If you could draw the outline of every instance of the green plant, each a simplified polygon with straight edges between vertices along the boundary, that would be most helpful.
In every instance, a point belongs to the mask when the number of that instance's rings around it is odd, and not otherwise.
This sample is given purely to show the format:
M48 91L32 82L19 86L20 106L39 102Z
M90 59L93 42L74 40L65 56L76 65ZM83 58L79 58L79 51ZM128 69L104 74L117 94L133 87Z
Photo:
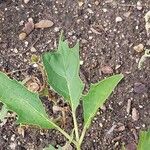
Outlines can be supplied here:
M139 141L138 143L137 150L149 150L150 148L150 130L148 131L142 131L140 132Z
M149 150L150 148L150 130L146 131L141 131L139 136L139 140L138 143L136 147L137 147L137 150ZM123 144L122 146L122 150L126 150L125 146Z
M17 113L18 117L17 123L25 125L27 124L32 125L38 126L45 129L56 129L62 133L68 140L76 146L77 150L80 150L80 148L86 132L90 125L92 119L96 113L99 107L101 107L106 100L123 77L123 74L114 75L103 80L95 84L92 84L88 93L85 95L82 94L84 87L84 85L79 76L79 42L73 48L69 48L67 41L64 41L62 35L61 36L59 41L58 50L55 52L48 52L43 55L42 58L44 66L46 72L49 85L59 94L63 97L66 102L70 105L73 119L74 128L70 134L66 133L62 128L60 128L54 120L50 119L46 113L37 93L33 93L27 90L25 86L24 86L18 82L7 77L4 73L0 72L0 101L7 106L8 109ZM76 114L76 110L80 102L82 99L84 118L84 126L80 135L79 133L77 119Z

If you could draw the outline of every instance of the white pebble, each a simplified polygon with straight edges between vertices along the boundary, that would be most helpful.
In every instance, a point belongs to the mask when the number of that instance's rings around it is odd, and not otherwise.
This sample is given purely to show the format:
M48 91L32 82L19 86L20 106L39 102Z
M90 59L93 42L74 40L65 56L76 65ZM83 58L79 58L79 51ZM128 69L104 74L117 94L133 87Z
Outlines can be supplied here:
M80 64L81 65L83 65L83 61L81 59Z
M28 41L23 42L25 43L25 47L27 47L29 43L28 42Z
M120 17L116 17L116 22L121 22L123 19Z
M24 0L24 3L26 4L31 0Z
M94 38L91 36L89 36L89 40L92 40Z
M36 68L38 67L38 64L34 63L36 64L33 64L33 67Z
M55 32L59 32L59 28L57 27L55 27L54 30Z
M142 5L140 1L138 1L137 4L137 8L138 10L142 10Z
M16 148L16 143L10 143L9 148L10 146L11 150L15 150Z
M34 49L36 48L32 46L30 50L32 51L30 52L36 52L38 50Z
M14 52L17 53L18 53L18 52L17 48L14 48Z
M102 12L107 12L107 9L105 8L101 9L104 11Z
M25 23L24 22L23 20L19 22L20 27L21 26Z

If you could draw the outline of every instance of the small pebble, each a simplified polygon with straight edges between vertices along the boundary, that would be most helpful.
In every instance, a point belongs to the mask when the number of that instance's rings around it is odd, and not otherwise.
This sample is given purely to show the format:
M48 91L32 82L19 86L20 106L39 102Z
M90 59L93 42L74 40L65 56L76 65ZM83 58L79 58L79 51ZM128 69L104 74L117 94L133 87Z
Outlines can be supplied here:
M17 48L14 48L14 52L17 53L18 53L18 52Z
M24 0L24 3L26 4L31 0Z
M139 112L135 109L137 108L133 108L132 111L132 118L135 122L136 121L139 119Z
M136 52L141 53L139 52L143 52L144 48L144 45L142 44L140 44L133 47L133 48Z
M127 11L129 12L125 12L124 15L123 13L124 17L128 18L131 14L131 12Z
M25 47L27 47L29 43L28 41L23 42L25 43Z
M80 7L82 7L84 3L83 1L78 1L79 8Z
M11 150L16 150L16 145L17 147L16 143L10 143L9 148L10 146Z
M137 8L138 10L142 10L142 5L140 1L138 1L137 4Z
M57 27L55 27L54 30L54 32L59 32L59 28Z
M82 64L84 63L81 59L80 64L80 65L84 65Z
M123 19L120 17L116 17L116 21L115 19L116 22L121 22Z
M112 74L113 73L113 69L109 66L105 66L101 68L102 73L107 74Z
M36 52L38 50L34 49L36 48L32 46L30 50L32 51L30 52Z
M26 38L27 34L23 32L19 34L19 40L24 40Z
M39 21L39 22L35 24L35 28L47 28L52 27L54 23L50 20L43 20Z
M95 1L95 5L98 6L100 2L99 1Z
M24 22L23 20L19 22L20 27L21 26L25 23Z
M101 9L104 11L102 12L107 12L107 9L105 8Z
M87 9L88 13L90 13L90 14L94 13L90 8Z
M125 130L125 126L124 125L120 125L122 126L118 127L117 131L119 131L120 132Z
M147 86L146 88L145 84L138 82L136 83L135 83L133 88L134 92L139 94L147 92Z

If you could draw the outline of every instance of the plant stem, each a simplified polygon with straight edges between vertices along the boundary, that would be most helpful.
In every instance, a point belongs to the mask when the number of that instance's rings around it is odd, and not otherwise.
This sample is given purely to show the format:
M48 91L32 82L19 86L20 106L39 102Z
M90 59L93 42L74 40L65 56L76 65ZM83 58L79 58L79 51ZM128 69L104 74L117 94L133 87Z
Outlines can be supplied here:
M86 123L82 131L79 141L79 145L81 145L84 137L87 129L87 126Z
M81 150L80 145L78 143L76 146L77 150Z
M71 142L75 145L77 146L79 144L74 140L73 140L71 136L58 126L54 123L53 122L53 126L61 133L70 141L68 142Z
M77 122L76 116L74 111L72 111L73 120L75 132L76 140L78 143L79 139L79 134Z

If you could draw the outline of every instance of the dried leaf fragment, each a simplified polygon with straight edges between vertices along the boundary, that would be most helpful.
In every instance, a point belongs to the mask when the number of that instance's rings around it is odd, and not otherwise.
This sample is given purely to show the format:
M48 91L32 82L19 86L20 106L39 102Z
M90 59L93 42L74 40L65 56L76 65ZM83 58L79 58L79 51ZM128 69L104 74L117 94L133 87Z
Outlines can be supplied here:
M33 92L39 92L40 91L42 86L38 78L34 77L32 77L24 84L27 86L28 90L32 91Z
M24 40L26 38L27 34L23 32L19 34L19 40Z
M47 28L52 27L54 23L52 21L48 20L41 20L41 21L35 24L35 28Z
M133 47L134 50L139 53L143 51L144 49L144 45L140 43L140 44L137 45Z
M101 69L101 71L105 74L112 74L113 73L113 69L109 66L103 66Z
M31 33L32 32L34 28L34 24L32 19L28 19L30 20L25 24L25 26L22 31L26 33L27 35Z
M132 118L135 122L136 121L139 119L139 114L136 108L133 108L132 111Z
M144 17L145 19L146 25L145 23L145 28L147 32L147 36L149 36L150 28L150 11L148 11Z

